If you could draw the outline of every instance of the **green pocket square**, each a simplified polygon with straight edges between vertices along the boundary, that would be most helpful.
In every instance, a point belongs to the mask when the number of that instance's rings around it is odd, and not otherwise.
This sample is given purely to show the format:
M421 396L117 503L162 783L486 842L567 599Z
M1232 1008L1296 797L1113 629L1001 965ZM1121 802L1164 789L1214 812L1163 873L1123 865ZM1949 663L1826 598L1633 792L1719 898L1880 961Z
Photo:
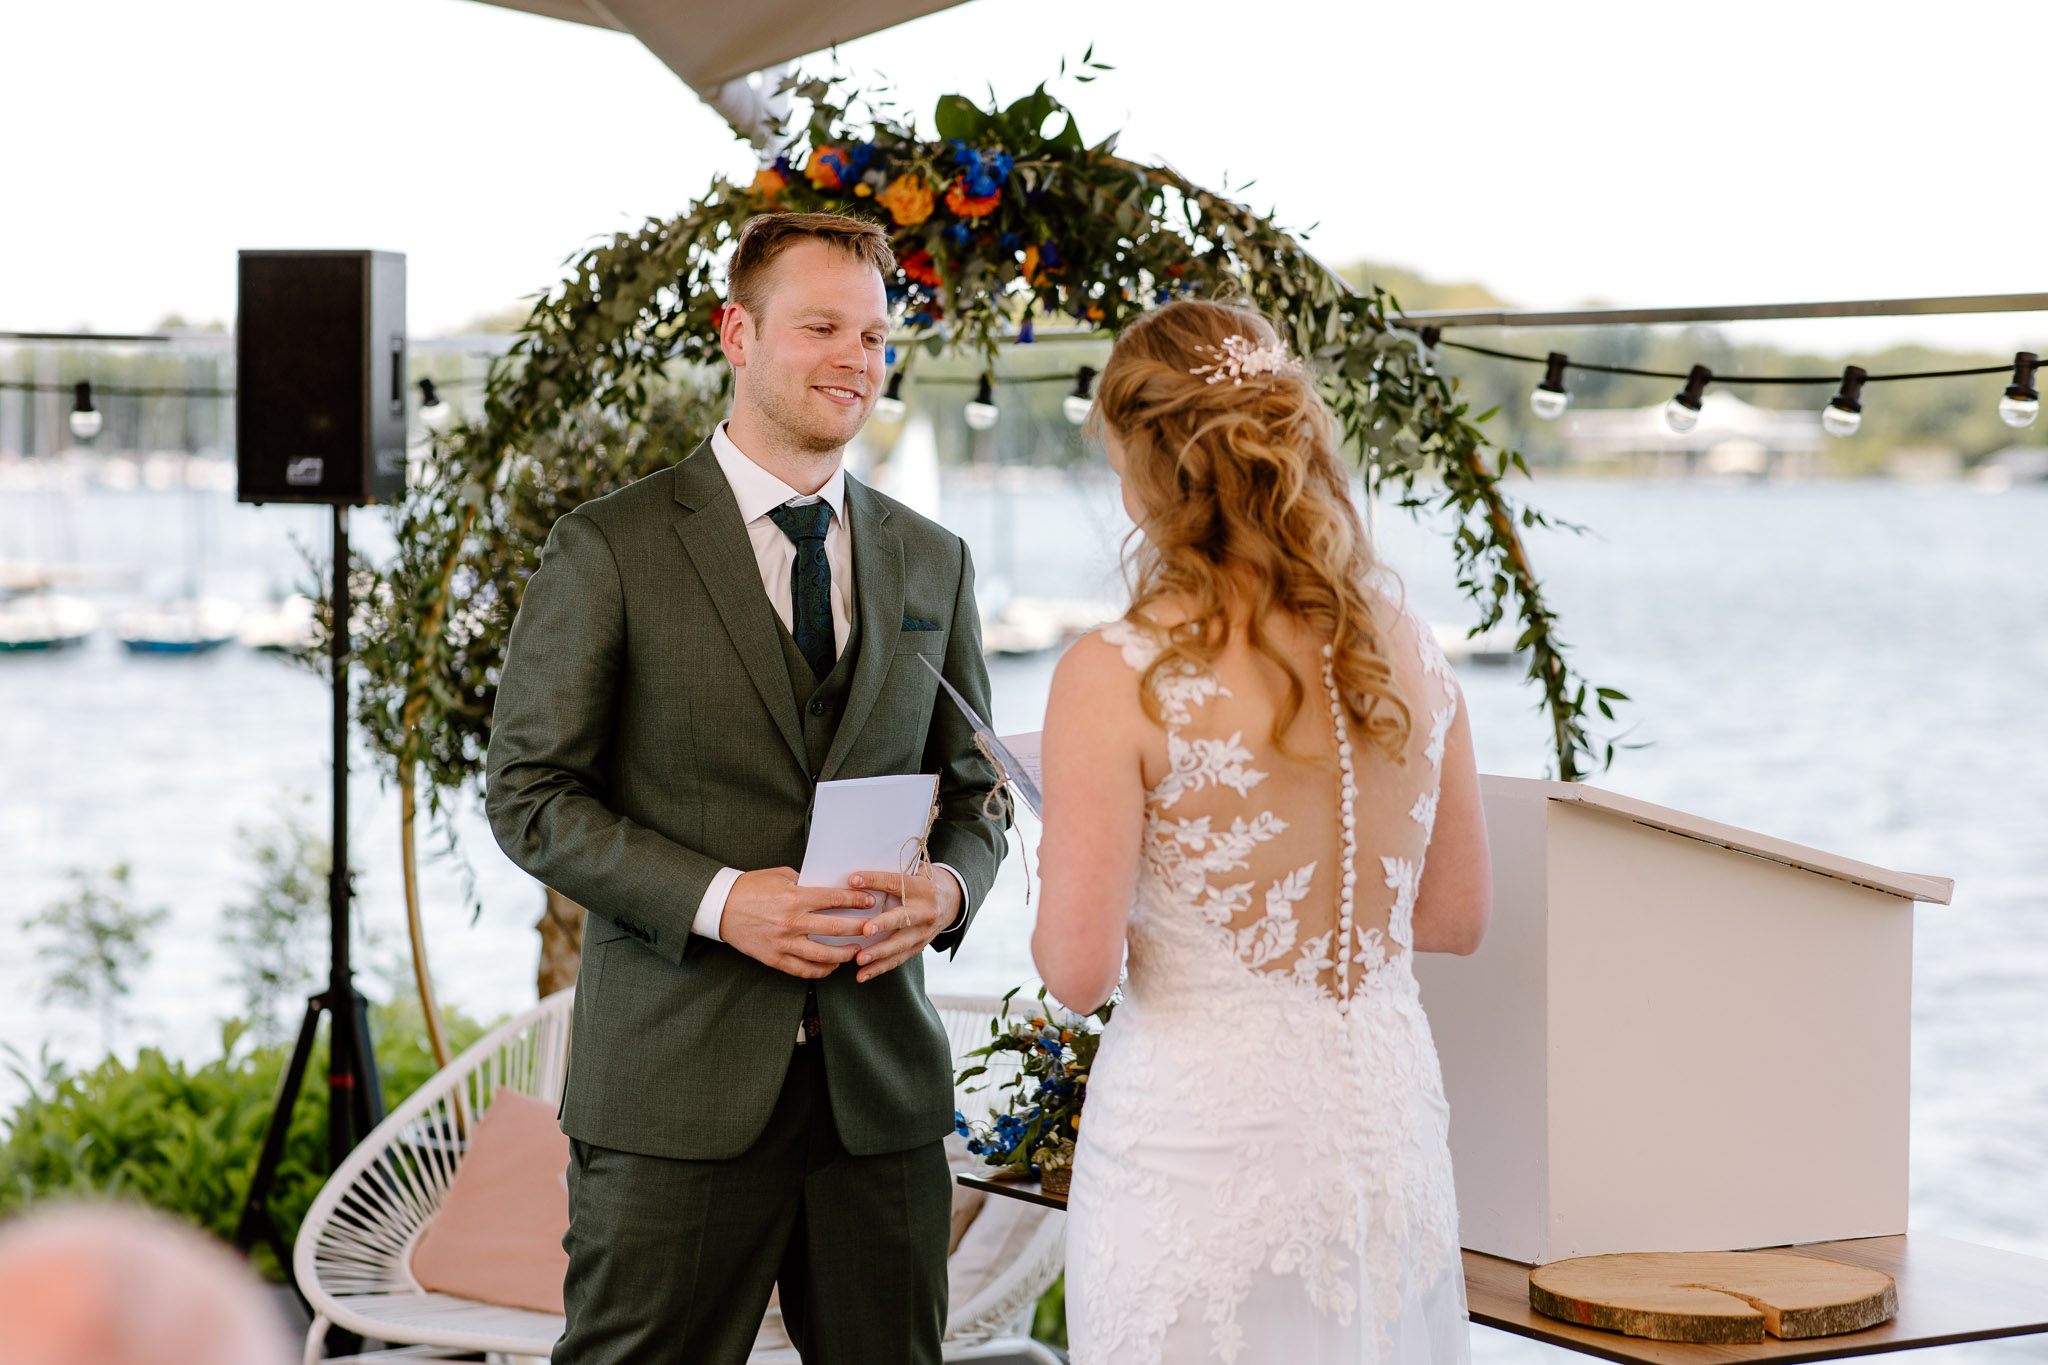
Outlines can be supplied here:
M906 631L941 631L943 627L933 622L907 616L902 619L901 630Z

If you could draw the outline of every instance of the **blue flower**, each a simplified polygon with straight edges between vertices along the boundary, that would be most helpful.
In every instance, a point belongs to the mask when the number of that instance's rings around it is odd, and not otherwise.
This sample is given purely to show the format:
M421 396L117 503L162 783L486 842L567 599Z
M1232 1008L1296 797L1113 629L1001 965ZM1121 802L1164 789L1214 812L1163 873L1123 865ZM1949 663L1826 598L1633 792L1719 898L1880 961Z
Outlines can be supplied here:
M1020 249L1022 240L1019 234L1013 231L1007 231L1002 234L999 240L1003 250L1007 252L1014 252Z
M955 223L944 229L943 235L958 248L964 249L969 245L971 238L971 231L963 224Z
M969 147L960 139L948 139L948 144L953 150L953 163L961 169L969 193L975 198L985 198L999 192L1014 165L1014 160L1009 154L1001 152L983 153Z
M1040 244L1040 256L1043 267L1047 269L1059 269L1063 262L1061 254L1055 242L1049 239Z
M1028 317L1021 323L1016 340L1018 344L1032 344L1035 340L1035 330L1032 320Z

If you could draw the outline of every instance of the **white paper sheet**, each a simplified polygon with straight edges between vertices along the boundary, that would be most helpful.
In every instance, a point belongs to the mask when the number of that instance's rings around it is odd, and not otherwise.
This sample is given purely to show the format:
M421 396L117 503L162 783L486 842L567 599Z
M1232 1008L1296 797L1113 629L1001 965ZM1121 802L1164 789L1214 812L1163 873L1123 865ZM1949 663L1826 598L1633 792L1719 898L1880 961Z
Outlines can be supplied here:
M1036 775L1038 765L1035 757L1030 764L1030 774L1024 771L1025 764L1010 751L1004 738L996 735L991 726L945 678L937 666L926 656L918 655L924 664L969 722L979 741L987 746L987 751L1006 773L1009 783L1035 815L1042 817L1042 798Z
M1042 731L1006 735L1001 737L1003 744L1018 762L1023 775L1028 779L1032 790L1042 793L1043 787L1041 752ZM1034 814L1043 814L1034 805Z
M816 790L807 847L798 880L802 886L845 887L852 873L867 871L895 872L913 864L916 843L926 832L936 794L937 775L909 774L824 782ZM901 904L893 896L879 895L876 909L815 912L842 923L848 918L866 919ZM816 941L834 945L875 942L878 938L820 933L809 936Z

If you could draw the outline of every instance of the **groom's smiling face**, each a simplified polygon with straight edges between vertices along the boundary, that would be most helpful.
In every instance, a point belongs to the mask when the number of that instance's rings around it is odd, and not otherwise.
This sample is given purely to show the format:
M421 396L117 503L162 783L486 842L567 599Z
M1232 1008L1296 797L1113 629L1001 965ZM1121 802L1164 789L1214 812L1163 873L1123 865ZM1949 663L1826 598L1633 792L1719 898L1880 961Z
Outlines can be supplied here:
M774 260L757 317L735 305L724 320L720 338L736 372L736 409L747 406L758 423L790 451L821 455L840 450L865 423L883 384L887 335L887 300L881 276L873 266L820 240L796 242Z

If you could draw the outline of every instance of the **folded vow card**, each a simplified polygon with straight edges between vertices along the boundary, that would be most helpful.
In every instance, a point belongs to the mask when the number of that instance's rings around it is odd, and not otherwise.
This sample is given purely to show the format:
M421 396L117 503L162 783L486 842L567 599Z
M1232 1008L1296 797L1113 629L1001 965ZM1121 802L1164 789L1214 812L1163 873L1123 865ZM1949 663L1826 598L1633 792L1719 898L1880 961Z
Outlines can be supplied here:
M1041 814L1038 795L1043 787L1041 749L1042 731L1001 736L1002 744L1018 766L1011 776L1023 779L1019 783L1020 790L1027 790L1027 802L1034 814Z
M1038 746L1040 732L1004 737L996 735L992 727L925 656L918 655L921 660L937 679L940 685L968 721L988 758L1002 767L1005 781L1015 790L1035 816L1042 818ZM1019 742L1028 746L1028 754L1013 749Z
M800 886L846 887L855 872L917 871L919 848L932 820L938 777L932 774L909 774L824 782L817 785L805 857L798 878ZM875 909L813 912L843 922L864 920L901 904L897 898L879 893ZM826 933L809 935L815 941L829 945L870 944L881 937Z

